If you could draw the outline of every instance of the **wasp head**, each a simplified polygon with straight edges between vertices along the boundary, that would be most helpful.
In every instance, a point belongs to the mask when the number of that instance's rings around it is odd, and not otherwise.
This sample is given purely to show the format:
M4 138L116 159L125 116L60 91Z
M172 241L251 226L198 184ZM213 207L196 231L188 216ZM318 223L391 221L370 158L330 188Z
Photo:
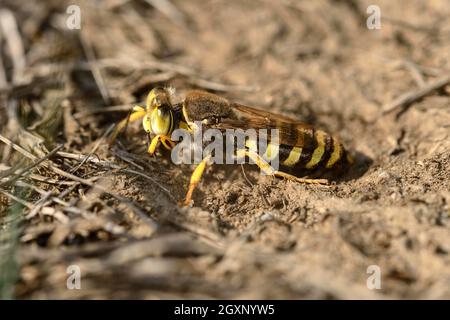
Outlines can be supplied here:
M173 128L173 110L171 100L171 93L169 89L163 88L155 88L150 91L147 97L146 104L146 114L143 119L143 124L144 130L148 133L152 133L156 135L170 135Z

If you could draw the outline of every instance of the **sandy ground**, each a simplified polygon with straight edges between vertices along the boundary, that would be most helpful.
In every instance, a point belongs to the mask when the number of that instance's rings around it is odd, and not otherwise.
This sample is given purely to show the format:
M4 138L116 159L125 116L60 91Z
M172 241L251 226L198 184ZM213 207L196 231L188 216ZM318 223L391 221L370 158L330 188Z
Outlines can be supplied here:
M450 5L448 1L329 1L174 1L157 9L144 1L76 1L81 7L81 30L69 31L65 25L67 5L59 1L33 2L2 1L18 22L24 60L23 66L9 53L5 33L2 52L5 80L0 85L1 134L39 158L62 142L59 152L29 172L56 181L44 182L28 177L19 179L36 187L1 185L1 189L26 201L24 210L8 210L11 197L0 193L0 208L3 232L3 256L14 257L18 263L2 263L3 285L19 298L166 298L347 299L450 298L450 86L442 85L407 104L383 113L390 103L407 92L416 93L450 74ZM189 89L200 88L221 94L231 100L296 117L328 131L341 138L356 160L350 171L329 187L302 185L262 175L252 167L220 166L210 168L194 197L194 208L179 209L176 202L183 198L193 166L174 166L167 156L152 158L145 154L146 140L140 125L132 125L110 151L104 138L109 126L125 116L133 103L143 101L148 90L158 85L173 85L180 96ZM29 165L22 154L1 143L3 170L18 164ZM373 3L381 8L381 30L368 30L366 8ZM67 268L73 264L81 270L81 290L70 290L66 288ZM367 288L368 267L375 265L381 272L381 290ZM77 155L94 153L88 161L81 162ZM36 147L38 136L44 143ZM54 167L72 175L62 175Z

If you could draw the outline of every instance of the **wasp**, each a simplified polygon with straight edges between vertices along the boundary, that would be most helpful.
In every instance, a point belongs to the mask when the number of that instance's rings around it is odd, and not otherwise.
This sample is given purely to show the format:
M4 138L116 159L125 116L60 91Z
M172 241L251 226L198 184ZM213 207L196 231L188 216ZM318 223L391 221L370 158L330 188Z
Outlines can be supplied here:
M150 91L146 100L145 107L135 106L129 116L123 120L117 125L110 138L110 146L121 131L131 122L142 120L143 127L149 138L148 153L153 156L160 145L171 151L178 142L172 140L171 136L175 129L182 128L194 134L199 122L209 128L217 129L224 132L228 129L278 129L279 137L276 146L272 140L266 145L265 154L274 153L279 157L280 169L275 171L260 154L255 151L255 141L246 140L244 148L237 150L238 154L252 160L258 167L266 173L274 176L308 184L327 184L329 180L313 178L301 178L297 175L313 172L337 171L347 167L352 163L352 159L338 138L332 136L324 131L293 118L237 103L231 102L220 96L205 91L193 90L186 93L183 101L179 103L173 103L173 89L156 87ZM200 181L211 155L206 155L197 165L192 174L186 196L181 205L190 205L193 192Z

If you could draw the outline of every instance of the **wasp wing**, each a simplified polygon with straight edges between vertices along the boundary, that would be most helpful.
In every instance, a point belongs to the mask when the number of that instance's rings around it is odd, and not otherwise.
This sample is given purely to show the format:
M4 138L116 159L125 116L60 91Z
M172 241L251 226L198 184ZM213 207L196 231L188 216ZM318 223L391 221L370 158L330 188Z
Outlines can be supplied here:
M233 112L233 117L220 118L216 123L209 124L208 127L214 128L222 130L229 129L242 129L244 130L253 129L260 133L260 129L265 129L270 130L274 129L278 130L278 135L280 144L295 147L304 147L309 145L311 140L313 140L314 130L312 126L292 118L282 115L243 105L234 103L230 105ZM268 131L268 136L271 136Z

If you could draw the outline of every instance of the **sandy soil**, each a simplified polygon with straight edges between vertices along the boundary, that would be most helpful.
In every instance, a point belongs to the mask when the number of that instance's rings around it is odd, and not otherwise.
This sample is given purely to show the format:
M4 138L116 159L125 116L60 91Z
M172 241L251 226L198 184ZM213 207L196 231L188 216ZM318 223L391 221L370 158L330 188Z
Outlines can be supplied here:
M1 134L39 157L44 155L29 141L43 136L46 151L63 142L62 150L72 155L93 153L97 156L83 163L59 152L47 162L82 179L93 179L94 187L40 165L31 172L57 180L56 185L27 178L38 190L7 186L1 188L26 200L30 207L18 212L18 245L14 253L18 264L2 265L13 280L14 297L23 298L224 298L289 299L310 298L331 299L450 298L450 86L441 86L408 104L383 114L383 108L406 92L416 92L450 73L450 5L448 1L372 1L174 1L174 7L156 9L144 1L100 1L98 8L90 1L81 2L81 30L69 32L65 26L66 5L57 0L39 3L7 1L5 7L17 17L26 63L17 79L13 74L18 68L5 48L2 55L6 78L2 99ZM262 175L252 167L218 166L209 169L194 198L194 208L178 209L177 201L183 198L193 166L174 166L167 156L152 158L145 154L146 140L140 125L130 125L127 134L109 151L104 136L109 126L125 116L132 104L143 100L147 92L156 85L173 85L181 97L187 89L202 88L242 103L296 117L339 136L356 159L352 169L329 187L301 185ZM368 30L366 8L373 3L381 8L381 30ZM76 264L81 270L81 290L66 289L67 268ZM8 242L15 239L9 221L11 200L1 193L3 229L11 231ZM381 290L370 290L366 285L371 264L381 268ZM1 144L3 166L13 166L25 157ZM116 104L121 111L98 112ZM19 124L7 109L16 108ZM43 197L45 205L34 209Z

